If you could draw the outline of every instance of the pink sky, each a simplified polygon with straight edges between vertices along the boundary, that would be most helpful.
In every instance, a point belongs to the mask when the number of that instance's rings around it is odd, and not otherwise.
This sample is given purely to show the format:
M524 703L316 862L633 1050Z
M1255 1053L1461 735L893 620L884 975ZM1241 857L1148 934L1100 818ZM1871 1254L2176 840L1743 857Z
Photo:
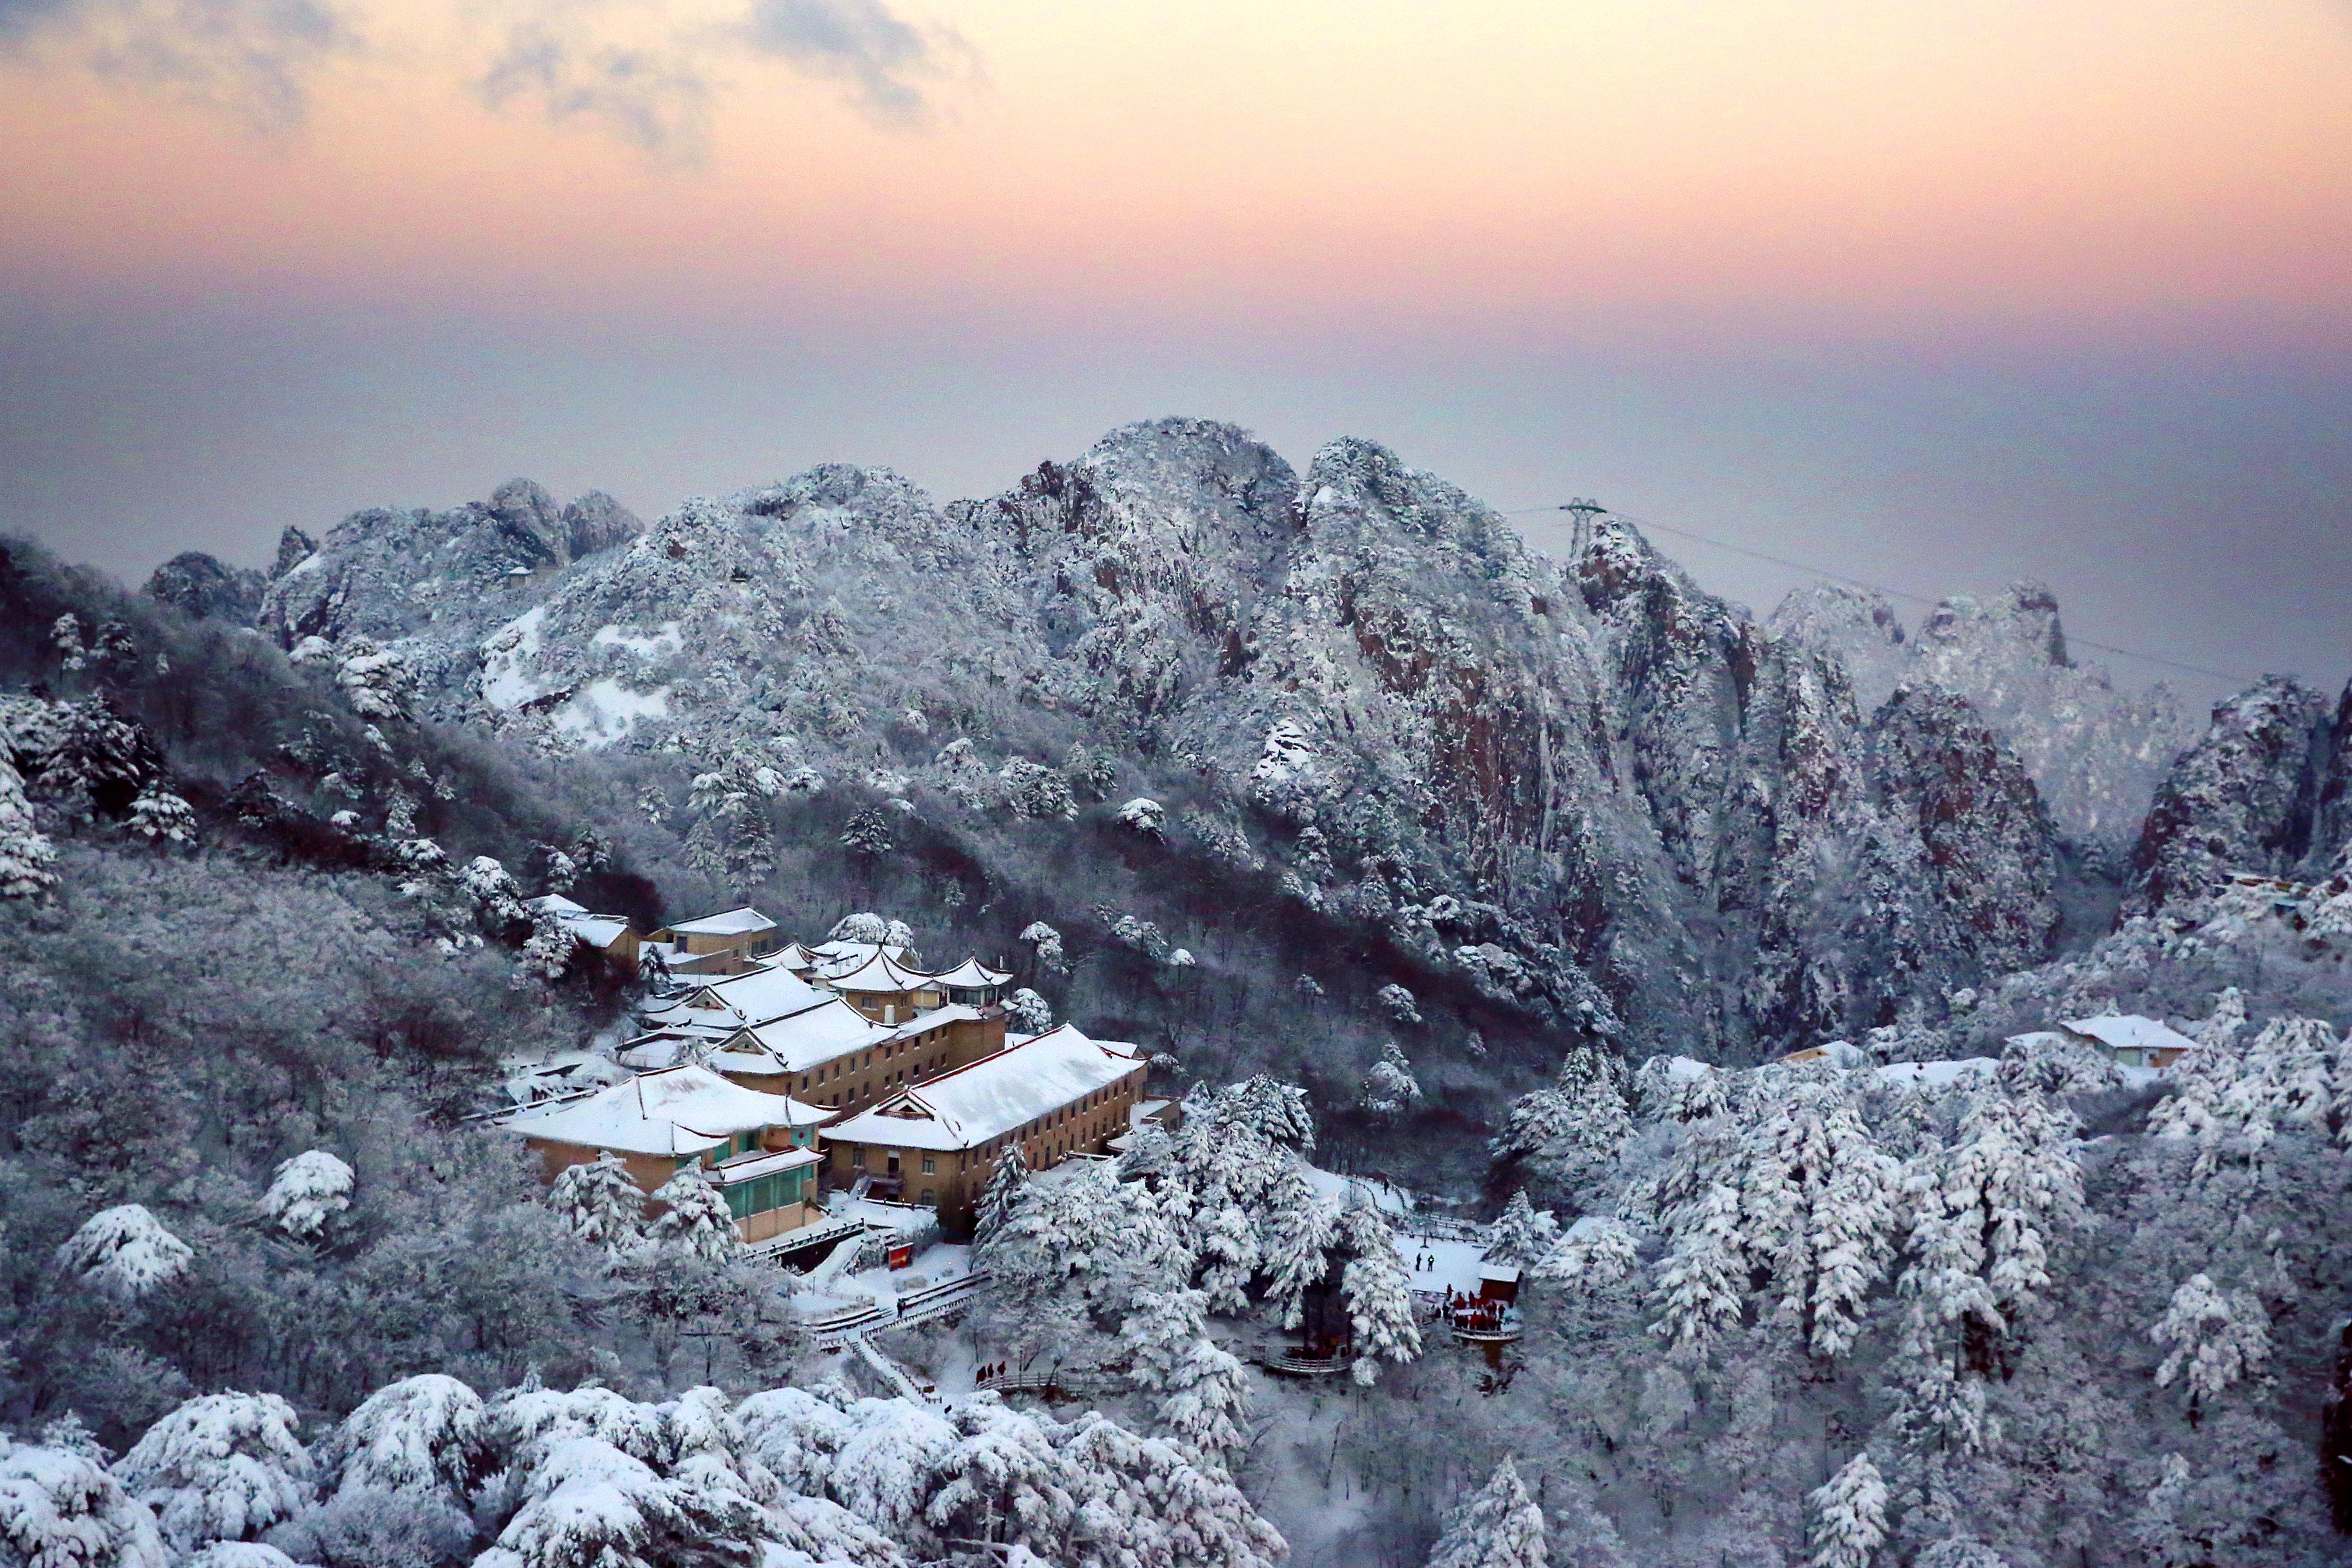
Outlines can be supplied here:
M75 299L110 289L545 310L619 309L733 316L825 308L1298 321L1371 310L1403 322L1743 323L1748 332L2083 325L2129 335L2216 313L2343 329L2352 294L2352 10L2319 0L2116 4L1702 3L1490 5L1160 3L1085 7L974 0L907 79L926 105L914 125L863 111L839 84L736 45L725 5L604 5L602 42L668 51L708 85L698 143L646 152L588 113L558 120L529 96L489 108L467 86L501 43L482 5L352 9L354 46L309 73L299 121L264 130L171 85L81 69L69 31L21 54L0 110L0 230L16 287ZM945 20L902 7L916 30Z
M1334 435L1372 436L1506 507L1594 493L1629 512L1931 594L2051 579L2080 633L2232 671L2293 668L2336 685L2352 662L2352 0L1573 0L1480 5L1455 0L0 0L0 523L133 577L180 548L264 562L287 522L317 531L361 505L456 504L523 473L567 493L602 486L644 513L831 459L893 465L944 496L986 494L1128 419L1189 412L1249 425L1301 464ZM1790 577L1688 547L1702 581L1767 608Z

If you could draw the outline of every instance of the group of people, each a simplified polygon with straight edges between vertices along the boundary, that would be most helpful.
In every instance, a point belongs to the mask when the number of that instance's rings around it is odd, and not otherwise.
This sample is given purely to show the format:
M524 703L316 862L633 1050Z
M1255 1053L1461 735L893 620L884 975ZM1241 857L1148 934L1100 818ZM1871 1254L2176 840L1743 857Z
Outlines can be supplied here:
M984 1383L993 1378L1005 1375L1010 1372L1009 1363L984 1363L976 1371L975 1383Z
M1507 1303L1480 1297L1466 1295L1449 1288L1445 1293L1445 1312L1452 1326L1475 1331L1490 1331L1501 1327L1507 1309Z

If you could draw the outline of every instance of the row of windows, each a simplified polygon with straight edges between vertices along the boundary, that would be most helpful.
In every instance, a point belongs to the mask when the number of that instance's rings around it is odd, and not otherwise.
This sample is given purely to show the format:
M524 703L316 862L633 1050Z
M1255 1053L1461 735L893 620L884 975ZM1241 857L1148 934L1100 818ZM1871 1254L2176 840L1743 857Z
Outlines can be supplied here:
M723 1189L731 1215L740 1219L800 1202L803 1194L806 1168L772 1173L729 1185Z
M1027 1142L1046 1131L1067 1123L1070 1119L1124 1099L1130 1089L1127 1081L1123 1080L1119 1084L1088 1094L1071 1105L992 1140L973 1152L979 1157L991 1160L1011 1142ZM1048 1148L1048 1156L1056 1157L1055 1148L1066 1152L1069 1144L1065 1141Z
M812 1074L803 1074L800 1089L807 1092L814 1085L839 1080L845 1070L871 1070L877 1052L868 1049L860 1064L850 1055L817 1068ZM938 1057L922 1059L885 1077L881 1086L886 1088L903 1083L910 1077L938 1070L946 1062L944 1050ZM941 1043L928 1035L917 1040L882 1048L881 1054L885 1062L903 1050ZM875 1087L866 1085L862 1089L849 1092L848 1099L871 1098ZM828 1097L826 1105L834 1105L842 1096Z

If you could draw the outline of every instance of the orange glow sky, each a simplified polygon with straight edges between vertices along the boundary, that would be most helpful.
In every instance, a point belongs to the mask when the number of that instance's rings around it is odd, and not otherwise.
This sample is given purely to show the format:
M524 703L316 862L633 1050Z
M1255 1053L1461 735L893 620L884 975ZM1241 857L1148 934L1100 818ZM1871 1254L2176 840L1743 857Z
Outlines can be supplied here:
M1452 5L1380 0L1192 0L1087 6L983 0L903 17L961 37L912 81L927 108L913 126L863 113L842 86L729 44L724 5L578 6L605 41L677 45L709 89L700 143L646 152L583 115L557 121L528 98L488 108L467 87L496 41L478 0L353 11L357 44L309 75L302 118L265 131L163 85L77 68L70 34L21 48L0 107L0 229L16 286L46 293L110 288L367 299L708 309L1016 302L1025 308L1322 314L1370 308L1425 321L1604 315L1961 323L2248 310L2345 325L2352 287L2352 11L2332 0L1905 5L1830 0L1587 0Z
M2352 667L2352 0L0 0L0 523L134 578L179 548L263 562L284 523L319 531L363 504L454 504L524 473L566 493L600 486L644 513L831 459L893 464L944 496L989 493L1122 421L1177 411L1248 424L1301 464L1331 436L1369 435L1509 508L1594 493L1628 511L1935 595L2035 575L2057 585L2076 632L2231 671L2294 668L2336 685ZM1694 546L1679 552L1709 584L1767 609L1789 577Z

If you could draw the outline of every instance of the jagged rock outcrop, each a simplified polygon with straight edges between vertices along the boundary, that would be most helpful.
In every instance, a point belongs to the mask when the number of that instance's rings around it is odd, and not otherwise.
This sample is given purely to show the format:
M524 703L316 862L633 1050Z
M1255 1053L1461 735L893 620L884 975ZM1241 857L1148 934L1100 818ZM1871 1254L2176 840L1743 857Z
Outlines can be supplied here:
M541 486L518 479L499 486L489 500L441 511L374 509L346 517L312 550L307 536L289 528L281 541L278 567L264 593L256 625L289 647L311 636L337 645L360 636L396 653L428 689L454 689L470 681L478 665L472 647L485 631L526 609L548 592L551 575L637 534L643 525L600 491L559 507Z
M203 552L185 552L158 567L143 589L150 598L175 607L193 618L214 618L249 627L254 624L266 584L264 574L257 569L233 567Z
M267 577L272 581L284 576L296 566L316 553L319 548L318 542L307 531L289 524L282 530L274 563Z
M2056 878L2055 832L2027 766L1999 741L1970 702L1945 689L1906 686L1895 691L1871 721L1872 774L1883 805L1918 838L1930 903L1950 920L1958 946L1984 971L1998 972L2042 962L2051 955L2059 916L2052 895Z
M727 497L692 499L646 529L593 497L562 508L520 481L455 511L358 513L274 578L260 619L281 642L366 636L401 653L427 717L482 722L527 745L657 747L713 765L735 759L805 789L843 782L949 812L1023 814L1041 763L1083 784L1082 802L1128 781L1173 803L1162 831L1240 865L1276 864L1302 903L1383 930L1486 990L1599 1035L1721 1055L1888 1022L1987 968L2048 952L2053 828L2015 736L2105 680L2067 666L2054 620L2030 591L1983 613L1958 607L1911 639L1882 601L1836 589L1793 600L1767 626L1702 591L1629 526L1602 518L1565 563L1535 553L1494 510L1371 442L1334 441L1301 473L1242 429L1175 418L1121 428L1069 464L1047 462L1003 496L940 505L896 473L835 465Z
M2133 857L2137 878L2126 907L2134 912L2149 912L2174 900L2206 893L2235 871L2280 874L2297 869L2316 854L2322 861L2339 841L2340 822L2332 811L2323 830L2322 802L2332 784L2342 798L2341 741L2324 698L2290 678L2273 676L2215 706L2206 738L2179 758L2156 795Z
M2177 757L2197 741L2197 728L2168 688L2159 683L2143 694L2118 690L2106 670L2071 660L2054 594L2042 584L2021 582L1997 595L1945 599L1909 636L1883 595L1833 584L1794 590L1768 622L1774 634L1834 656L1848 668L1865 712L1882 703L1898 685L1929 683L1964 698L2034 780L2062 842L2118 882L2152 794Z

